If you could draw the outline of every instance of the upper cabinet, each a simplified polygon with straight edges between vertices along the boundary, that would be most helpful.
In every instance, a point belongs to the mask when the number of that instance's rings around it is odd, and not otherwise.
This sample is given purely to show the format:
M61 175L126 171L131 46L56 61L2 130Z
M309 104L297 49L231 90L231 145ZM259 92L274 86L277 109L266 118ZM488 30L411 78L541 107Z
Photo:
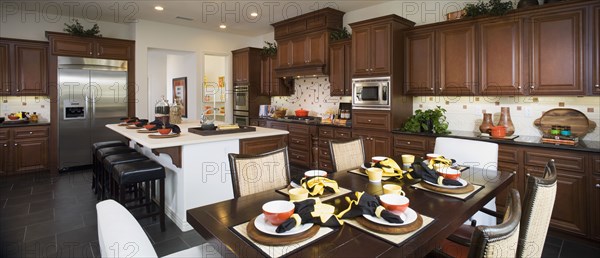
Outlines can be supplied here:
M396 15L389 15L350 24L353 33L352 42L352 57L351 64L352 77L394 76L402 77L403 44L402 40L406 30L414 26L413 22L405 19Z
M329 78L330 86L330 96L350 96L352 91L351 86L351 73L350 69L351 57L351 40L348 39L332 43L329 50L330 58L330 74Z
M126 60L133 59L135 50L133 41L116 39L88 37L77 37L62 33L55 33L47 32L46 34L51 43L51 51L52 55L63 56L90 57L108 59L113 59Z
M329 71L329 40L330 32L341 28L344 13L334 9L328 8L324 8L319 10L279 22L272 24L274 28L275 39L278 44L276 76L280 77L313 75L328 75Z
M578 8L574 9L564 9L536 14L530 17L528 39L530 43L530 79L529 92L533 95L584 95L584 64L585 38L583 33L587 27L586 22L586 8Z
M552 95L558 96L571 95L600 94L600 87L594 88L598 81L598 4L592 6L589 1L559 3L523 10L517 10L506 16L475 18L431 24L415 28L407 33L405 39L405 92L410 95ZM594 35L587 37L587 31Z
M27 95L46 95L49 93L48 88L48 43L36 41L9 39L0 39L0 88L1 90L0 95L16 95L20 96Z
M593 42L592 49L593 55L592 72L593 76L592 77L592 81L591 86L592 84L591 92L596 95L600 95L600 4L598 4L593 6Z
M234 85L239 84L249 84L249 69L250 49L246 48L238 51L233 51L232 60L233 58L233 68L232 72ZM258 55L258 50L254 49L255 55Z
M259 95L270 96L286 96L290 95L290 85L286 84L281 78L276 77L274 69L277 65L277 56L272 56L268 57L264 55L261 59L261 85Z

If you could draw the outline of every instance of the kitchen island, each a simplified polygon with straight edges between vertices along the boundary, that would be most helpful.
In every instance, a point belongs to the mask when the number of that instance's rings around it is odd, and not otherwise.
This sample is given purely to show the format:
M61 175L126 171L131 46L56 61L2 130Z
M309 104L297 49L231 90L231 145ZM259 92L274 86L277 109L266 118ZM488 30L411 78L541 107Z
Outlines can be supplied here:
M137 129L130 129L113 123L105 126L129 139L131 147L164 166L166 171L165 192L165 211L167 215L183 232L193 229L186 221L186 210L214 203L233 198L233 190L227 153L236 153L254 154L285 146L288 131L257 127L256 131L248 132L203 136L187 132L190 127L199 127L199 122L185 122L178 125L181 129L180 136L172 138L150 138L148 133L139 133Z

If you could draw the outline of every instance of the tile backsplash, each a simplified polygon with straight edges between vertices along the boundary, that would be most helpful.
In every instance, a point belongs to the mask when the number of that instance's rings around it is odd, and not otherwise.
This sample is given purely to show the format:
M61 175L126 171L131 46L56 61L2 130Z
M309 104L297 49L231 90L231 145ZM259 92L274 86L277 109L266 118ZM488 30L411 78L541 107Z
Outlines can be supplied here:
M543 112L551 109L560 107L576 109L580 111L597 124L595 130L584 137L584 140L596 141L600 141L600 131L598 127L600 124L600 97L564 97L506 96L500 97L496 96L462 97L440 96L433 96L429 97L414 97L413 102L413 110L422 109L432 109L439 106L447 110L446 114L449 125L449 130L470 131L479 132L479 126L482 121L482 112L493 113L494 123L499 121L501 107L510 107L511 119L515 127L515 135L537 136L541 136L541 133L533 123L538 118L542 116Z
M10 113L19 112L28 112L31 114L35 111L38 115L40 120L45 121L50 121L50 108L51 102L48 96L0 96L0 116L7 117Z
M333 113L337 113L340 101L341 102L351 103L351 97L342 97L330 96L330 85L327 76L321 77L311 77L295 79L295 92L292 96L271 97L271 105L287 108L287 115L294 115L294 111L301 108L309 111L309 116L323 116L326 112Z

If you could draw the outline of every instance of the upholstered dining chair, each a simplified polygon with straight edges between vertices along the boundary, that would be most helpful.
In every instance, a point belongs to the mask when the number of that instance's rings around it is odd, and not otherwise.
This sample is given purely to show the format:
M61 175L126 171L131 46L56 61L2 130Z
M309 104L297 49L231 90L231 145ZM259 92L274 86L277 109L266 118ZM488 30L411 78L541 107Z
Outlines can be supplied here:
M458 164L474 167L484 168L483 169L496 171L498 162L498 144L488 142L472 140L443 137L437 137L435 144L434 153L443 155L444 157L455 159ZM495 217L489 215L482 212L478 212L468 221L470 222L475 221L477 225L496 225L497 221ZM484 206L487 209L494 211L496 210L496 199L494 198Z
M329 143L332 162L334 171L343 171L353 169L361 166L365 159L365 154L363 142L362 138L356 138L358 139L346 140L342 141L336 140L330 140Z
M98 234L101 257L143 257L145 258L158 257L148 237L138 222L128 210L116 201L109 199L96 204L98 225ZM201 245L197 246L171 254L163 257L222 257L216 249L211 245L206 243Z
M236 154L232 153L228 154L232 177L234 197L239 197L259 192L286 186L290 183L290 171L287 147L256 155L252 155Z

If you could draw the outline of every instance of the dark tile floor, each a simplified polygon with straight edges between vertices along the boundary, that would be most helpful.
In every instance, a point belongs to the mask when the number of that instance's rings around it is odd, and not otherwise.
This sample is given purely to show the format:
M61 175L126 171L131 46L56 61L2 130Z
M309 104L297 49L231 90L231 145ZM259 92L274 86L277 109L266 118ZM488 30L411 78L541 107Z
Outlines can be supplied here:
M99 252L95 205L98 201L90 188L91 174L89 170L76 172L72 172L53 177L45 173L6 177L0 177L0 257L99 257ZM166 232L161 232L158 222L148 218L139 221L153 244L158 255L163 256L181 250L204 243L204 239L194 231L181 232L177 226L167 218ZM599 247L567 239L563 239L550 235L547 239L543 252L543 257L596 257L600 251Z
M99 251L95 205L98 201L90 188L91 182L91 171L87 171L72 172L53 177L45 173L6 177L0 177L0 257L100 257ZM204 239L194 231L183 232L171 221L167 218L166 232L161 232L158 221L147 218L139 221L153 244L158 255L162 256L204 243Z

